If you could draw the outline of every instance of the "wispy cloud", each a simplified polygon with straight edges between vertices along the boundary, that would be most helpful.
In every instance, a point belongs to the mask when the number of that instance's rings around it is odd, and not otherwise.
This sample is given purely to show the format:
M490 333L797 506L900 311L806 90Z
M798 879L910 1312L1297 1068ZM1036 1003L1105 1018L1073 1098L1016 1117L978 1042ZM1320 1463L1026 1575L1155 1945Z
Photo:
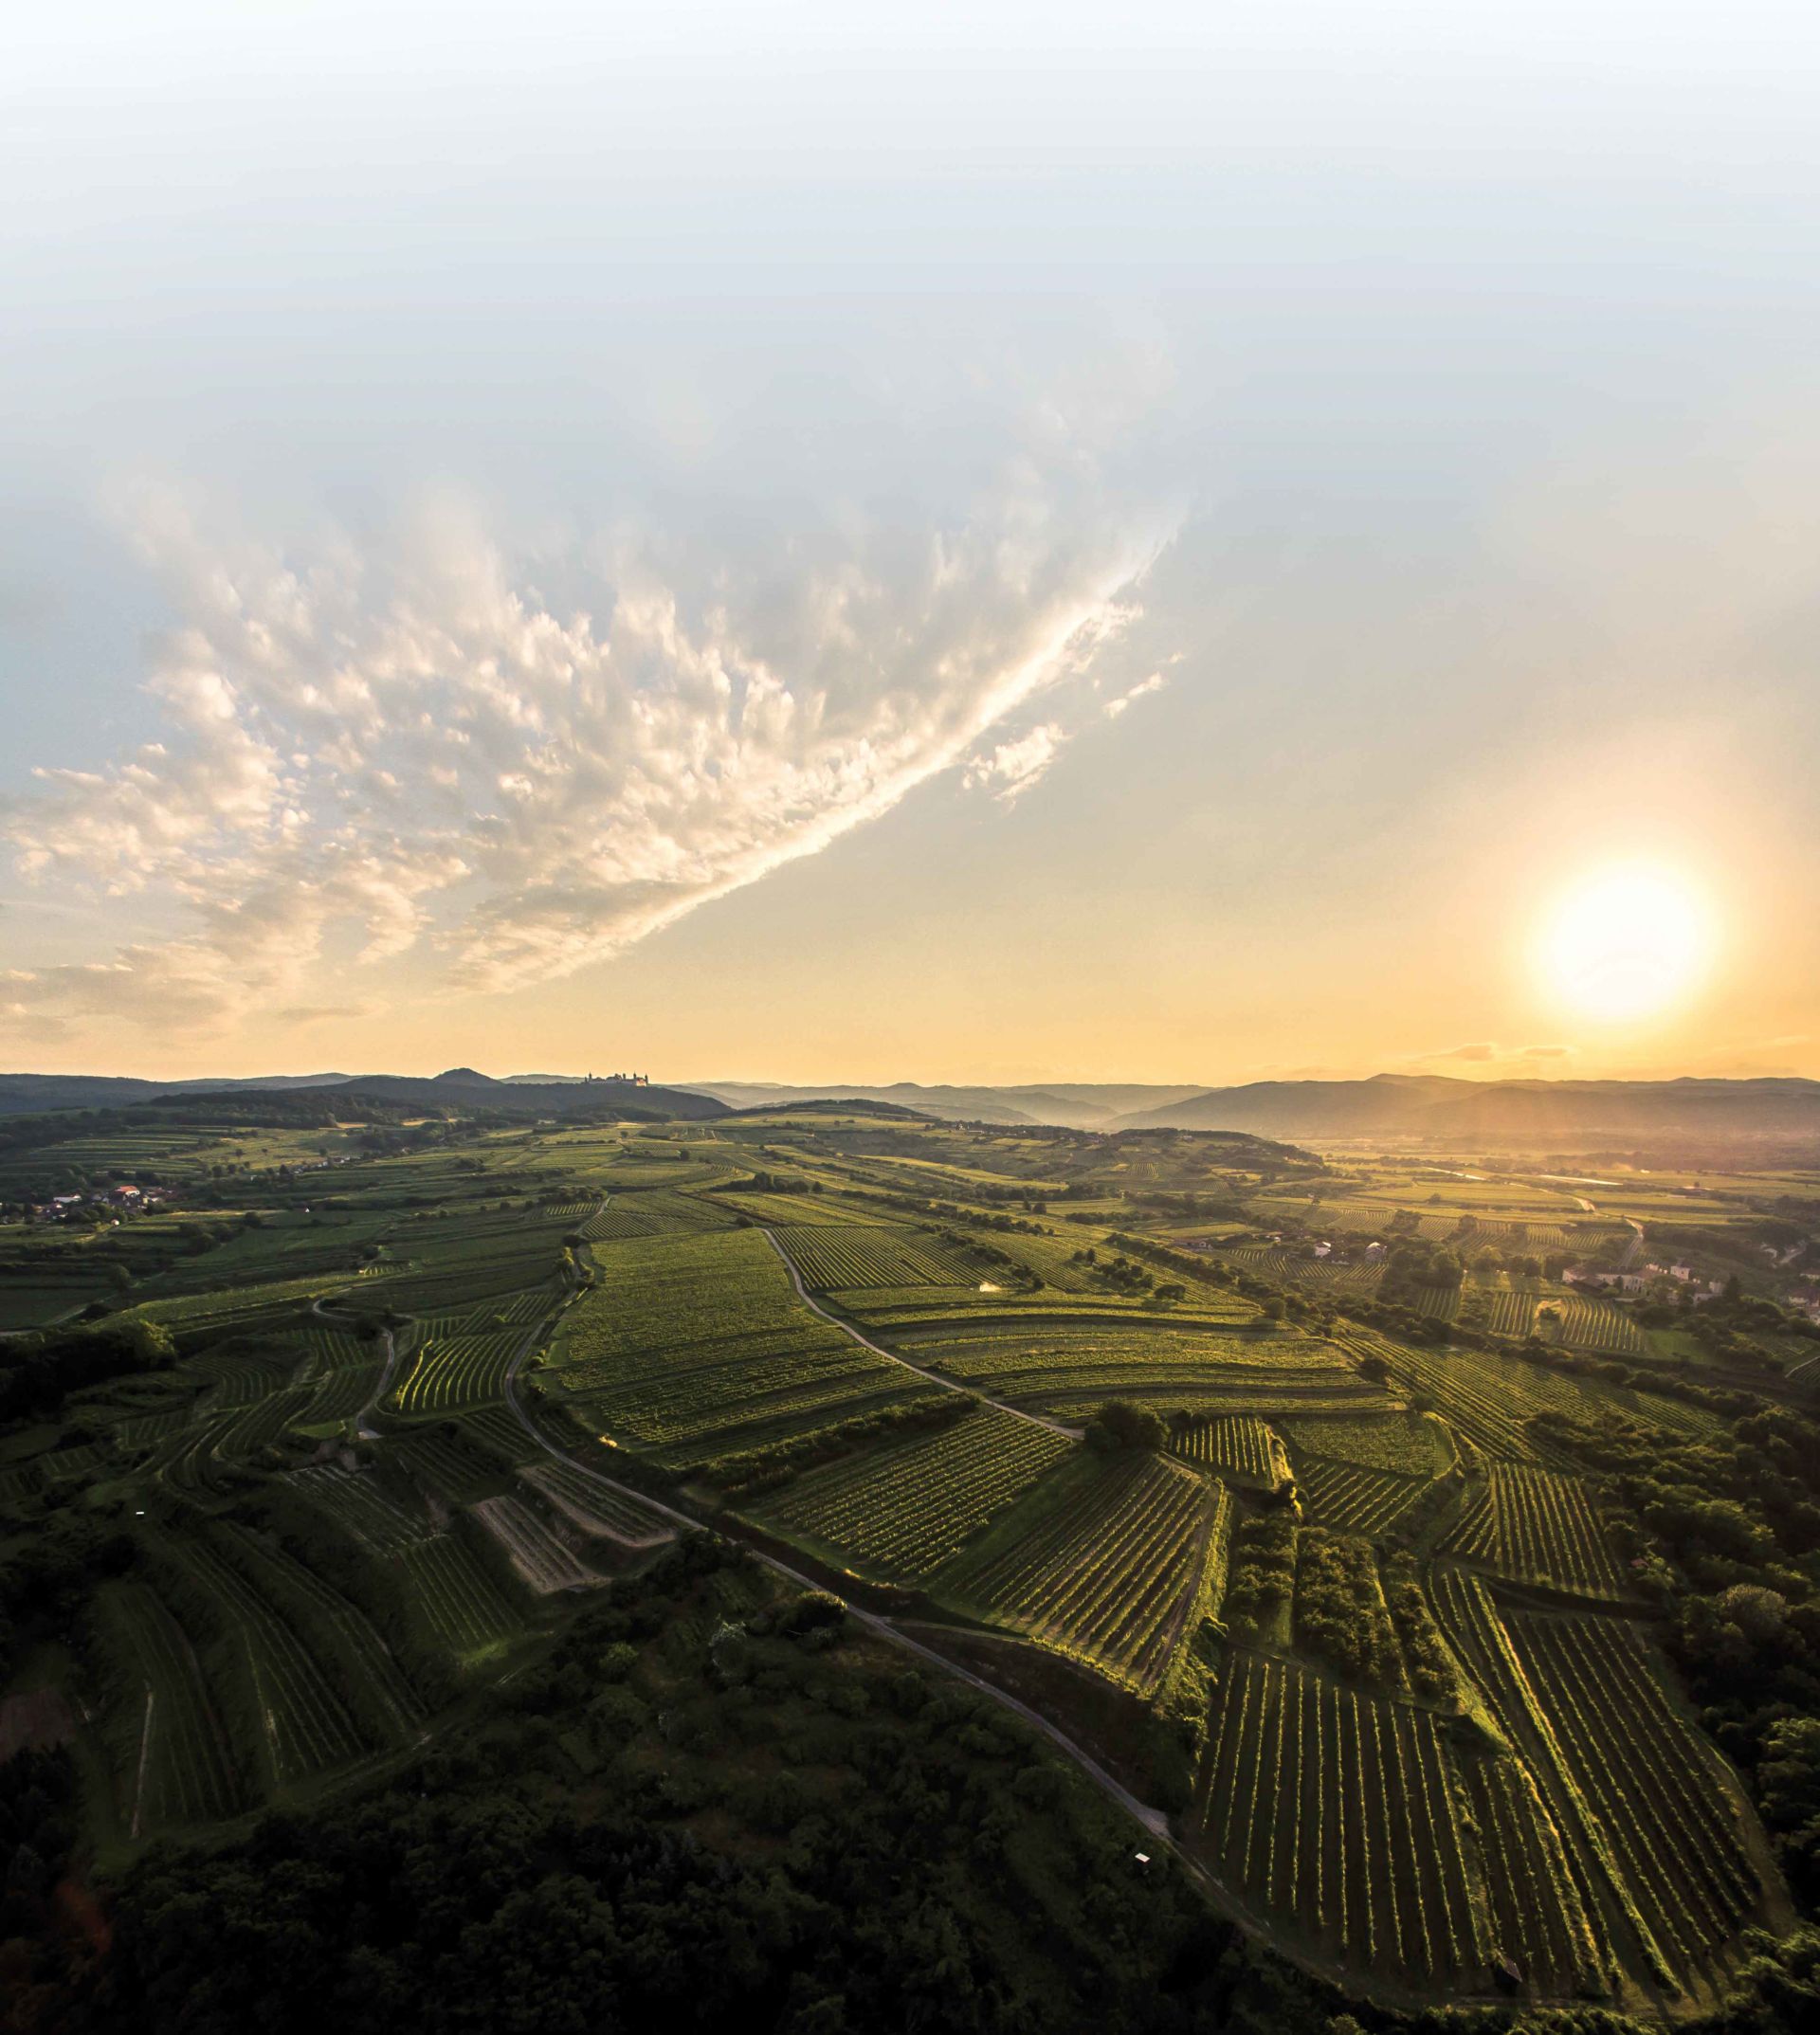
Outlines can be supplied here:
M151 645L146 683L165 721L158 739L99 768L44 768L37 791L0 809L0 835L23 875L46 887L150 900L180 929L77 962L10 972L0 1003L29 1022L123 1015L208 1026L252 1008L316 1008L313 975L326 961L370 966L411 953L445 989L493 991L550 979L597 961L883 814L935 773L979 755L981 742L1095 656L1166 534L1065 471L1047 477L1024 461L959 519L915 536L886 526L782 541L767 558L735 563L648 541L571 547L555 569L592 587L592 603L560 609L472 512L445 502L373 547L331 537L303 558L214 536L175 500L153 495L133 503L134 538L166 584L181 624ZM1065 737L1047 721L992 747L972 772L1009 798L1037 781Z
M1159 692L1166 681L1161 671L1154 671L1147 677L1121 694L1105 702L1103 712L1108 718L1118 718L1137 700Z
M1015 739L997 745L987 754L969 763L963 781L968 789L988 789L1008 805L1041 780L1069 738L1055 722L1044 722Z
M1452 1072L1466 1068L1499 1078L1564 1074L1575 1052L1572 1046L1558 1043L1510 1047L1496 1042L1474 1041L1409 1056L1397 1063L1404 1072Z

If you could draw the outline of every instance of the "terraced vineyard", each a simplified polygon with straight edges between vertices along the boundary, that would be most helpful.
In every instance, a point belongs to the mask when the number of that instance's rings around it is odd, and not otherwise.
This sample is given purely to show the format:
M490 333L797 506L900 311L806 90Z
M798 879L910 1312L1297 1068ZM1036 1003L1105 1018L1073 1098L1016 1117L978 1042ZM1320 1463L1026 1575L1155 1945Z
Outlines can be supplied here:
M1642 1330L1632 1317L1601 1300L1572 1295L1548 1299L1535 1325L1542 1339L1574 1349L1620 1355L1641 1353L1645 1346Z
M1408 1974L1466 1991L1484 1986L1492 1949L1459 1811L1457 1768L1435 1718L1404 1703L1364 1695L1297 1665L1234 1652L1216 1696L1194 1808L1223 1882L1256 1913L1298 1929L1324 1955L1359 1973Z
M1493 1289L1477 1296L1486 1329L1492 1334L1520 1339L1531 1334L1539 1299L1538 1294L1526 1291Z
M333 1680L289 1619L209 1542L192 1540L185 1543L179 1559L215 1605L217 1614L240 1652L248 1688L244 1705L258 1721L260 1745L271 1786L280 1788L356 1761L373 1749L335 1688Z
M515 1496L504 1495L478 1501L470 1510L472 1517L496 1542L523 1584L537 1595L598 1586L603 1580L601 1574L582 1562L539 1516Z
M1069 1454L1072 1444L1061 1434L990 1408L980 1408L952 1426L892 1449L828 1466L804 1477L765 1515L773 1523L831 1548L868 1571L907 1579L929 1577L1027 1488Z
M1266 1422L1254 1415L1230 1415L1194 1422L1174 1439L1172 1448L1186 1462L1201 1465L1240 1481L1273 1489L1287 1480L1290 1468L1281 1441Z
M786 1266L762 1232L748 1230L629 1240L612 1248L612 1280L588 1293L567 1315L555 1354L554 1385L592 1423L621 1441L665 1450L667 1460L684 1467L736 1448L753 1435L789 1429L861 1406L889 1403L923 1387L914 1372L865 1348L814 1314L796 1297Z
M1167 1410L1223 1412L1237 1399L1269 1398L1272 1402L1369 1400L1378 1396L1334 1344L1307 1337L1153 1326L1078 1326L1043 1322L1027 1326L966 1324L892 1339L913 1360L995 1396L1056 1411L1108 1396L1156 1398Z
M1373 1535L1388 1533L1428 1486L1421 1481L1311 1456L1303 1461L1298 1476L1298 1488L1313 1520L1343 1532Z
M1140 1456L1103 1465L1083 1463L1067 1485L1033 1498L1011 1524L974 1553L958 1557L937 1580L943 1593L977 1609L983 1616L1138 1692L1153 1687L1164 1669L1189 1604L1196 1594L1209 1548L1222 1540L1228 1499L1186 1472Z
M381 1555L399 1553L431 1536L435 1528L428 1514L403 1506L372 1474L336 1463L307 1465L290 1473L290 1481L340 1524L355 1538Z
M523 1619L498 1582L477 1562L471 1553L449 1535L442 1534L403 1550L400 1558L419 1612L432 1637L464 1662L501 1650L522 1630Z
M569 1463L541 1462L520 1472L520 1479L584 1535L610 1539L631 1548L650 1549L675 1539L675 1532L661 1517Z
M1739 1837L1739 1815L1718 1773L1715 1758L1670 1706L1634 1634L1611 1619L1519 1614L1504 1620L1514 1652L1603 1862L1665 1979L1683 1986L1715 1976L1712 1961L1760 1906L1762 1888Z
M507 1369L523 1337L523 1331L507 1327L467 1333L462 1318L431 1317L424 1323L408 1367L394 1390L391 1403L398 1413L412 1417L446 1414L502 1398Z
M1441 1413L1451 1427L1483 1453L1501 1462L1536 1463L1566 1472L1574 1466L1567 1456L1527 1425L1535 1414L1555 1410L1594 1421L1615 1410L1667 1431L1700 1439L1718 1431L1713 1414L1670 1398L1570 1375L1542 1366L1475 1350L1459 1358L1388 1341L1364 1330L1347 1330L1340 1339L1359 1355L1376 1354L1388 1363L1394 1378Z
M1453 1439L1446 1426L1433 1418L1391 1410L1357 1417L1314 1418L1290 1416L1283 1424L1283 1432L1297 1451L1403 1476L1429 1478L1453 1466L1456 1454Z
M119 1318L171 1333L0 1435L0 1497L12 1559L90 1535L106 1576L31 1661L80 1661L82 1750L121 1856L167 1831L208 1834L275 1801L293 1814L398 1774L503 1713L483 1692L505 1677L516 1706L573 1633L627 1629L625 1576L692 1570L697 1523L831 1587L936 1656L1003 1684L1175 1817L1173 1835L1271 1945L1396 2007L1600 2001L1638 2013L1714 2005L1756 1925L1789 1918L1767 1840L1669 1671L1655 1598L1635 1590L1607 1529L1657 1534L1660 1579L1677 1557L1631 1463L1729 1464L1730 1401L1639 1390L1568 1352L1629 1353L1632 1317L1513 1272L1483 1275L1432 1306L1520 1341L1539 1325L1563 1346L1521 1361L1429 1328L1407 1342L1358 1323L1383 1275L1361 1243L1373 1226L1505 1255L1582 1235L1539 1190L1410 1160L1338 1158L1314 1190L1191 1134L995 1130L839 1113L688 1126L379 1127L371 1152L336 1129L336 1162L281 1143L256 1206L192 1234L129 1224L107 1285ZM618 1644L590 1639L584 1689L554 1717L591 1791L619 1785L580 1719L649 1708L669 1739L668 1698L616 1685ZM687 1677L783 1585L755 1566L664 1638L665 1672ZM824 1686L823 1644L883 1648L878 1625L812 1629L790 1673ZM1208 1209L1265 1206L1294 1246L1229 1241ZM1799 1457L1765 1414L1751 1474ZM809 1738L776 1748L812 1799L819 1782ZM33 1280L56 1253L34 1234L12 1246ZM1547 1414L1605 1424L1597 1456ZM1347 1263L1309 1255L1328 1224Z
M1493 1464L1480 1492L1440 1550L1504 1576L1590 1596L1618 1598L1625 1594L1625 1583L1597 1510L1579 1481L1522 1465Z
M121 1748L119 1772L128 1795L122 1812L131 1835L221 1820L237 1812L247 1800L229 1744L197 1661L194 1644L167 1607L143 1587L121 1585L108 1591L99 1611L101 1628L113 1642L128 1679L125 1722L137 1727Z
M1665 1695L1660 1664L1627 1623L1607 1617L1501 1612L1485 1587L1456 1572L1440 1571L1435 1581L1435 1608L1454 1650L1483 1694L1507 1740L1522 1753L1534 1807L1514 1780L1505 1786L1519 1816L1546 1817L1562 1859L1553 1900L1538 1918L1575 1940L1583 1918L1607 1961L1618 1953L1597 1919L1608 1908L1642 1976L1682 1990L1716 1981L1743 1924L1773 1899L1742 1843L1740 1811L1716 1754L1677 1713ZM1538 1871L1554 1864L1546 1829Z
M982 1274L957 1252L932 1240L878 1226L817 1224L803 1227L778 1227L773 1232L807 1285L821 1291L974 1283Z
M1539 1991L1563 1998L1605 1990L1611 1953L1583 1901L1572 1862L1528 1767L1516 1757L1488 1755L1458 1759L1465 1801L1477 1833L1487 1896L1487 1921L1500 1955L1532 1977Z

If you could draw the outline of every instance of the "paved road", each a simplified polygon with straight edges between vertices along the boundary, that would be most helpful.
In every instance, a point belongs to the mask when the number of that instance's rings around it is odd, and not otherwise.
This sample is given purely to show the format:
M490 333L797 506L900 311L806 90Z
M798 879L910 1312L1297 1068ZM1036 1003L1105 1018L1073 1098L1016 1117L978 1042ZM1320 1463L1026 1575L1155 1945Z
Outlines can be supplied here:
M1167 1814L1138 1799L1100 1764L1091 1753L1038 1710L913 1637L892 1621L842 1597L848 1615L863 1627L971 1686L1021 1717L1063 1751L1102 1791L1133 1816L1157 1844L1173 1850L1197 1879L1206 1879L1196 1862L1183 1855L1169 1833ZM524 1406L519 1390L521 1370L546 1324L537 1324L527 1331L508 1367L505 1379L506 1401L529 1438L542 1450L583 1474L606 1491L659 1514L682 1531L706 1531L702 1521L585 1464L552 1441ZM748 1546L748 1552L797 1588L840 1594L763 1549Z
M939 1372L913 1363L907 1358L870 1340L858 1328L823 1307L807 1290L793 1263L770 1227L762 1231L784 1264L799 1299L812 1311L866 1350L948 1390L969 1393L1019 1419L1074 1440L1080 1439L1083 1430L1016 1407Z
M359 1438L370 1440L380 1439L379 1431L371 1425L370 1417L383 1402L391 1388L392 1374L399 1353L393 1332L381 1328L386 1354L381 1374L373 1393L356 1415L356 1433ZM318 1297L312 1304L311 1313L336 1326L336 1318L326 1311L327 1297Z
M962 1682L1014 1715L1054 1745L1094 1786L1133 1819L1145 1835L1151 1853L1168 1852L1229 1922L1259 1943L1272 1945L1270 1934L1233 1907L1216 1880L1171 1833L1167 1813L1138 1798L1101 1765L1088 1750L1042 1712L907 1633L888 1618L862 1608L769 1552L747 1544L747 1552L795 1587L836 1595L857 1625L945 1675ZM504 1382L505 1401L528 1437L539 1449L597 1483L603 1490L654 1513L682 1532L707 1531L703 1521L576 1460L546 1435L523 1403L520 1389L521 1369L550 1325L549 1317L526 1330L508 1366ZM869 1349L879 1348L810 1300L791 1266L792 1280L807 1304ZM904 1361L888 1351L878 1352L895 1362ZM1028 1419L1019 1408L1005 1408Z

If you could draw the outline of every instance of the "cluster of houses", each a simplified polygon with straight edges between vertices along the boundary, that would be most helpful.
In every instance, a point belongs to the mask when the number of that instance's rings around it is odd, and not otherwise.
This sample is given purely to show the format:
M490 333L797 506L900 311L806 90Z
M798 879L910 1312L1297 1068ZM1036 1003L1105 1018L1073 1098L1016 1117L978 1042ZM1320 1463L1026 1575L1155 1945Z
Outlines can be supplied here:
M44 1223L64 1221L84 1208L110 1208L123 1213L159 1206L170 1190L161 1187L122 1183L110 1188L54 1195L45 1202L27 1206L28 1220Z
M1638 1267L1617 1270L1590 1266L1570 1266L1562 1273L1563 1281L1570 1285L1629 1295L1647 1294L1664 1281L1671 1281L1690 1290L1697 1301L1719 1296L1723 1290L1723 1281L1700 1281L1691 1265L1684 1263L1662 1264L1651 1261Z

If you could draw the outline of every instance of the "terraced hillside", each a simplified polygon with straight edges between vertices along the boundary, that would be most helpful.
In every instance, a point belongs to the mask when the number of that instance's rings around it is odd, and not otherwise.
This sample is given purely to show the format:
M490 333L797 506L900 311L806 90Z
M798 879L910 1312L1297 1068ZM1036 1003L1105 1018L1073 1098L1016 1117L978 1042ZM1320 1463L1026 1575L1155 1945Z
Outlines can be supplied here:
M1311 1967L1397 2002L1581 1999L1684 2012L1720 1996L1754 1926L1787 1921L1789 1899L1739 1780L1706 1735L1661 1642L1675 1572L1625 1482L1640 1454L1697 1470L1730 1446L1726 1416L1704 1397L1592 1356L1593 1326L1563 1311L1560 1348L1474 1346L1452 1313L1375 1314L1377 1273L1260 1241L1190 1254L1205 1223L1181 1207L1216 1176L1227 1208L1265 1184L1187 1133L1124 1144L852 1117L480 1131L382 1153L288 1157L248 1179L248 1214L162 1264L158 1228L104 1323L129 1352L0 1431L0 1514L11 1548L89 1535L108 1564L59 1644L98 1786L104 1846L215 1828L272 1800L300 1808L395 1772L632 1572L707 1526L862 1607L922 1655L1002 1681L1145 1802L1214 1899ZM1477 1218L1511 1250L1541 1243L1547 1196ZM1500 1273L1480 1294L1529 1333L1546 1292Z

